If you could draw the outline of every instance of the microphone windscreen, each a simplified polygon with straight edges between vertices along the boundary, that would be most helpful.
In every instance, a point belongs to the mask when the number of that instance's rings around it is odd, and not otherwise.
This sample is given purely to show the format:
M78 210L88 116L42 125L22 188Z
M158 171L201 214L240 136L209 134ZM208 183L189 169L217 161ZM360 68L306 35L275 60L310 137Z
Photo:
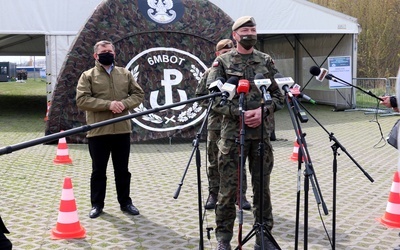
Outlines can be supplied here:
M320 68L316 66L312 66L309 71L312 75L317 76L320 74L321 70Z
M255 79L265 79L264 75L260 73L257 73L254 78Z
M226 82L227 83L233 84L233 85L237 86L239 81L239 78L235 76L231 76Z
M239 80L239 81L237 89L237 93L243 93L247 94L248 93L250 88L250 84L248 80L246 79L243 79Z
M284 78L284 76L282 74L278 73L277 72L274 76L274 78Z
M223 83L227 82L226 81L226 79L222 77L219 77L215 80L218 81L218 80L221 81Z

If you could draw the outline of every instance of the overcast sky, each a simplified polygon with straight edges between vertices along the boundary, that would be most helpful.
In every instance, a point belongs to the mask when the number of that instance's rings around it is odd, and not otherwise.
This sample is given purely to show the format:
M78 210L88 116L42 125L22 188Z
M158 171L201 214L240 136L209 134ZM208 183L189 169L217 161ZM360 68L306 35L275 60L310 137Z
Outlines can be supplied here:
M30 60L30 56L0 56L0 62L11 62L19 64L21 63L28 62ZM36 56L31 58L36 61L37 60L45 60L45 56Z

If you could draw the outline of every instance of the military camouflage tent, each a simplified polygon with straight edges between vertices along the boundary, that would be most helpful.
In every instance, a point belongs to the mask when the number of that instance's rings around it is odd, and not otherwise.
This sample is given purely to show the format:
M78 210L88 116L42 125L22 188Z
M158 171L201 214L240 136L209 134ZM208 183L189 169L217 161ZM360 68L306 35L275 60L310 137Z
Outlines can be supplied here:
M284 75L291 76L304 88L305 92L318 101L338 107L341 106L352 107L352 91L348 89L332 90L326 85L317 84L308 72L311 65L327 67L327 56L347 56L351 58L352 76L355 77L356 67L356 39L359 29L356 19L302 0L259 1L253 0L239 1L209 0L166 0L162 2L157 1L121 0L104 1L98 0L40 1L4 0L1 8L6 11L0 18L3 25L0 29L0 55L46 55L47 71L47 88L48 100L51 104L46 129L46 135L84 125L84 113L77 109L74 101L75 87L80 73L93 65L92 48L95 41L101 39L112 40L116 45L118 53L117 63L128 68L146 91L147 95L142 105L131 113L136 113L193 98L194 88L199 78L214 57L213 48L217 40L230 36L230 28L233 20L242 15L252 15L256 18L259 35L259 49L272 55L276 60L277 66ZM133 119L134 132L131 139L138 141L168 137L194 138L205 112L194 103ZM68 138L74 142L84 142L84 133Z

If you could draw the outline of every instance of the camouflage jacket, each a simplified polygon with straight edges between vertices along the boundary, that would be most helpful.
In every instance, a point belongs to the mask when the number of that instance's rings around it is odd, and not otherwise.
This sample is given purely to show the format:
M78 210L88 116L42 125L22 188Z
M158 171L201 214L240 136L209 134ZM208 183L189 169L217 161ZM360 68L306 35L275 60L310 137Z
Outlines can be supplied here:
M255 50L249 55L245 55L239 54L234 48L233 50L216 58L213 63L207 79L207 84L209 84L219 77L227 79L233 76L243 79L249 80L251 86L249 92L244 97L243 110L252 110L261 107L262 94L254 84L254 77L257 73L261 73L267 78L271 79L272 83L269 89L273 102L270 107L264 106L264 122L270 110L275 111L281 109L283 105L284 97L273 77L278 71L275 67L273 60L268 54ZM240 128L241 124L240 120L239 101L239 94L236 93L233 99L223 106L219 106L217 100L213 106L213 110L224 115L221 125L221 138L230 139L235 139L239 137ZM261 135L261 125L253 129L245 125L245 139L260 139ZM264 136L268 139L268 124L264 123Z
M219 131L221 127L222 115L218 113L211 109L208 115L207 126L207 130ZM196 96L202 96L210 94L208 89L207 80L208 75L210 71L210 69L209 69L204 72L204 73L200 81L199 82L195 92ZM208 106L209 101L207 100L200 103L201 106L207 108Z

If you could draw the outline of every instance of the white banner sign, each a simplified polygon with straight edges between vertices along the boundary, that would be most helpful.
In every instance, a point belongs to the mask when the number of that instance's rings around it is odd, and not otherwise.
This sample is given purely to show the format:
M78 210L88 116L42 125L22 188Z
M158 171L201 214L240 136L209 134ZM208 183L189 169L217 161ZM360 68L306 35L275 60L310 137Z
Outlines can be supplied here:
M340 80L334 81L330 80L329 83L329 88L331 89L344 88L351 88L351 86L347 85L347 84L340 81L341 80L348 83L352 84L351 58L350 56L349 56L342 56L338 57L329 57L328 59L329 73L335 77L336 79L340 79Z

